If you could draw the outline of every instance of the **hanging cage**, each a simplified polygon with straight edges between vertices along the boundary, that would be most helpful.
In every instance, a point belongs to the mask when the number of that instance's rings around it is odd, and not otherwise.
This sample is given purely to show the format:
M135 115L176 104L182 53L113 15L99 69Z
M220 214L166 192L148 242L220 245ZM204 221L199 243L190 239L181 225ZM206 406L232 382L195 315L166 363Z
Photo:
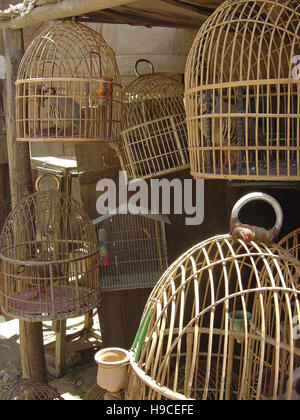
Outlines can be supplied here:
M123 170L127 172L129 180L140 178L145 179L166 174L185 169L189 167L189 157L188 152L186 118L183 99L184 87L179 81L162 74L155 74L153 69L152 74L140 76L127 86L123 91L123 110L121 140L121 145L115 145L116 150ZM145 60L139 60L136 65L140 62Z
M196 245L175 261L164 274L153 290L147 302L140 326L130 353L129 382L125 396L129 399L203 399L226 400L299 399L300 349L295 345L300 326L300 303L299 276L300 262L292 258L277 245L265 243L258 239L245 241L229 233L208 239ZM275 226L270 235L276 237Z
M122 91L120 77L114 53L99 33L82 24L71 22L60 22L49 27L33 40L26 51L19 67L16 84L16 114L17 140L35 142L69 142L76 143L113 141L119 138L121 126Z
M28 379L11 379L6 380L6 382L0 384L0 400L6 401L11 400L26 400L59 401L64 399L55 389L48 385L34 382Z
M185 75L185 91L191 174L197 178L227 179L238 185L247 182L267 182L273 184L295 183L300 180L300 165L299 161L300 143L300 75L299 71L300 49L300 6L298 1L292 0L281 2L270 0L227 0L218 8L199 30L187 60Z
M101 291L106 291L127 290L145 288L152 288L156 283L168 266L165 230L165 223L170 223L167 217L159 215L151 215L145 212L142 214L133 214L130 206L126 215L122 207L115 210L114 214L109 214L102 216L94 221L95 226L98 234L100 253L103 259L103 263L101 267Z
M100 299L100 281L99 272L100 260L96 233L92 223L83 209L71 196L56 192L45 192L32 194L15 207L6 220L0 240L1 254L0 302L2 311L9 316L30 321L41 321L71 318L85 313L98 306Z

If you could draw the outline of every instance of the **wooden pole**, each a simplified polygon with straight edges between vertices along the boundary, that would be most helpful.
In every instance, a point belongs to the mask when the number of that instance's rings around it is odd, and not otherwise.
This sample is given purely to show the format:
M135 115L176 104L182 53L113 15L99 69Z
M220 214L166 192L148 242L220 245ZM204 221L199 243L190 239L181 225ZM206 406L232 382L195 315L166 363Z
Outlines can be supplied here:
M83 15L89 13L109 8L112 8L125 5L137 1L135 0L63 0L35 7L30 13L20 13L19 16L0 21L0 29L5 29L10 28L19 29L38 24L47 21L55 19L61 19L70 17Z
M15 82L17 78L17 73L20 61L24 53L23 38L22 30L16 30L8 29L3 32L5 50L6 68L6 125L9 167L12 205L14 208L23 197L27 196L33 192L32 174L31 169L29 146L28 142L16 142L15 111ZM43 342L42 322L33 323L20 321L20 348L23 377L32 379L44 383L47 381L45 357Z

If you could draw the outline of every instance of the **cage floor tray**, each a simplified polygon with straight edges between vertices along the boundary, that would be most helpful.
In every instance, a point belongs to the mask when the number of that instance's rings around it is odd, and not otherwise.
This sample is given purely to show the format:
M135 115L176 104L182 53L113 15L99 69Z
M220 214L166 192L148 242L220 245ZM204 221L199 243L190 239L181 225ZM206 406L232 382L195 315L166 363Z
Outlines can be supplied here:
M76 295L74 292L74 288L70 286L64 286L56 285L54 286L48 285L44 287L33 287L27 290L21 291L16 293L11 297L7 301L6 307L1 309L8 314L15 314L17 317L27 319L31 316L36 320L39 315L45 319L45 315L52 319L65 318L82 312L84 308L87 312L90 309L91 303L89 298L91 291L81 288L76 290ZM93 301L93 308L95 305Z
M235 165L230 170L227 160L222 167L218 164L214 167L212 161L209 168L209 164L206 169L206 173L209 174L224 175L228 176L229 175L246 177L258 177L266 180L271 178L278 181L278 180L287 181L291 178L294 179L300 179L297 163L296 161L292 160L288 162L281 160L277 165L277 162L273 160L269 161L269 165L268 166L265 160L259 160L256 165L256 162L250 163L247 167L246 162L242 162L239 168Z

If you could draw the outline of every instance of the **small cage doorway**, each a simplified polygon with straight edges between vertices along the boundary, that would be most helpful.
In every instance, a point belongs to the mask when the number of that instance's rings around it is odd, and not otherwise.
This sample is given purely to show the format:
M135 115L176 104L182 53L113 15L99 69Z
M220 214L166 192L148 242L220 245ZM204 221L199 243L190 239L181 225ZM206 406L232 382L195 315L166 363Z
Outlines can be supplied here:
M168 266L167 255L165 229L165 223L170 223L168 218L164 216L143 214L138 215L132 214L122 214L122 207L115 210L115 214L107 214L93 221L98 232L98 237L100 244L100 250L103 260L101 270L101 288L102 292L109 291L124 290L146 288L152 288Z

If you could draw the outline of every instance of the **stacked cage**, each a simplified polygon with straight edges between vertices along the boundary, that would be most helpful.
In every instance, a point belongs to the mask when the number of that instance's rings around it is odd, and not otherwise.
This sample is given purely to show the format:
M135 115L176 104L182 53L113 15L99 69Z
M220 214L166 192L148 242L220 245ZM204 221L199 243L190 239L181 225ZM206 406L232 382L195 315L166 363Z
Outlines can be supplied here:
M11 317L32 321L58 320L78 316L89 311L97 306L100 300L100 278L99 273L100 259L96 234L93 225L84 210L72 197L59 193L48 192L35 194L26 198L15 207L6 220L1 237L1 275L0 286L1 308L4 313Z
M109 142L119 138L121 127L121 113L122 95L119 72L114 53L99 33L84 25L72 22L62 22L49 27L33 40L26 51L19 67L16 85L16 110L17 140L36 142L70 142L74 143L97 142Z
M189 167L189 158L188 153L186 119L183 97L185 87L175 79L159 74L152 74L139 77L123 90L123 96L124 105L123 110L121 141L121 147L117 150L123 171L127 171L129 180L140 178L145 179L166 174L185 169Z
M272 0L264 1L226 0L212 15L199 30L187 60L185 77L187 121L192 175L197 178L217 178L245 182L265 181L270 183L299 181L300 177L299 153L300 149L300 83L299 70L300 36L299 27L300 11L299 1L291 0L280 2Z

